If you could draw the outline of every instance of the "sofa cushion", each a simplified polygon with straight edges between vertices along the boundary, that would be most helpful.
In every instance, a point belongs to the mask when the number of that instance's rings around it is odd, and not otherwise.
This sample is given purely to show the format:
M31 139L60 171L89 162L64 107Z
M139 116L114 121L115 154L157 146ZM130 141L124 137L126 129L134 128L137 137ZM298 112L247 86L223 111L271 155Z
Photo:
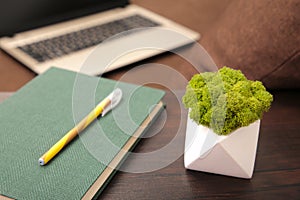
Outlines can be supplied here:
M261 80L269 88L300 88L300 33L300 4L298 0L275 0L265 0L237 1L231 2L219 18L204 35L200 43L208 52L212 57L218 66L221 67L225 65L237 69L241 69L246 76L250 79Z

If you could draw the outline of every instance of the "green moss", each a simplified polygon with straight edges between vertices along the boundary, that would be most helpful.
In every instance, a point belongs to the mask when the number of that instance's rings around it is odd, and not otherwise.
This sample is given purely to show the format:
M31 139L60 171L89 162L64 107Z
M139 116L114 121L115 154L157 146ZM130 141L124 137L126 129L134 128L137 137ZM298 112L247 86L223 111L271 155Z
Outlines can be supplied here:
M186 92L182 100L186 108L190 108L190 112L189 117L197 123L213 129L215 133L222 135L226 135L240 127L247 126L262 117L263 113L269 110L273 97L265 88L261 82L248 80L240 70L235 70L227 67L223 67L217 72L207 72L194 75L190 81L186 88Z

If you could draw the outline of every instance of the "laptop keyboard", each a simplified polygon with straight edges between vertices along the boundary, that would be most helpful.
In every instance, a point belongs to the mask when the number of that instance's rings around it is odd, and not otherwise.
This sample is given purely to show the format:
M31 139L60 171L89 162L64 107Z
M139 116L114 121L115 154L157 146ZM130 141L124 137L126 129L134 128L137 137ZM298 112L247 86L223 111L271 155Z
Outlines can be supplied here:
M103 24L95 26L85 29L69 33L59 36L37 42L18 47L20 49L27 54L39 62L43 62L49 60L60 57L64 55L91 47L101 43L105 40L114 35L122 32L137 28L148 27L152 27L159 26L159 24L149 19L139 15L134 15L122 19L116 20Z

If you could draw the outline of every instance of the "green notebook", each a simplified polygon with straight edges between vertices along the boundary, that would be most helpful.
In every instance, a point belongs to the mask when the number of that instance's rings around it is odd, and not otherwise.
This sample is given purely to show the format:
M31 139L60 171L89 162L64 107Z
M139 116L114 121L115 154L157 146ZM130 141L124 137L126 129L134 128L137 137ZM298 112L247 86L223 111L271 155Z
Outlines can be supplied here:
M5 101L0 104L0 149L1 155L0 160L0 198L6 197L17 199L89 199L98 195L114 173L116 168L126 156L127 152L131 150L137 142L139 138L163 108L161 100L164 95L163 91L146 87L138 86L126 83L122 83L102 78L92 77L56 68L52 68L43 74L38 76ZM105 116L96 120L76 138L70 144L45 166L39 166L38 161L39 157L46 151L79 121L93 109L95 105L107 96L116 86L123 91L123 96L119 105Z

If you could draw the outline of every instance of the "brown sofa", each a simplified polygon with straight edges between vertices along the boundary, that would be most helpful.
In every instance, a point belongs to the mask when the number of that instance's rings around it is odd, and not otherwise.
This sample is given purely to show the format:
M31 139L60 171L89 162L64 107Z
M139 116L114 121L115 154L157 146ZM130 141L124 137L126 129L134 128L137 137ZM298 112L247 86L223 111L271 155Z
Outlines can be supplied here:
M217 20L203 37L200 42L220 67L226 65L238 69L242 69L248 78L263 81L268 88L300 88L300 0L235 0L229 4Z

